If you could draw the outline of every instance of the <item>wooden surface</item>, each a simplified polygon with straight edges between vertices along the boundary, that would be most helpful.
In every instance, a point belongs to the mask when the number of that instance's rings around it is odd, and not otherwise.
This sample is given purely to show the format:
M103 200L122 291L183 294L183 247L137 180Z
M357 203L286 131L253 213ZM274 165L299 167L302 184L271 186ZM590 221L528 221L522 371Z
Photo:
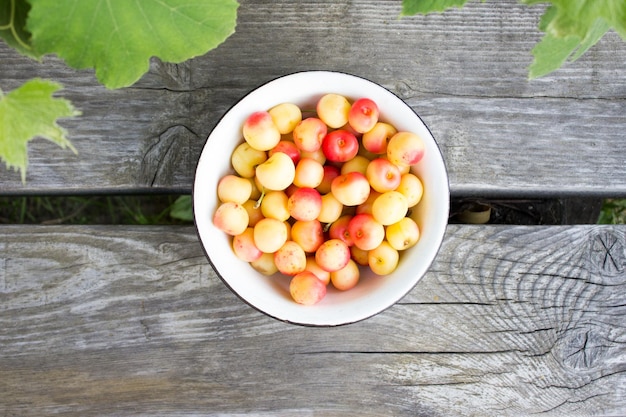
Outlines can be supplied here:
M254 310L228 291L207 264L192 227L3 227L0 231L0 344L0 415L36 416L57 414L71 416L153 415L259 415L554 416L623 415L626 411L626 343L625 308L626 227L567 226L559 227L450 225L441 253L424 279L398 304L371 319L338 328L310 328L281 323Z
M397 304L371 319L339 328L309 328L277 322L249 307L227 289L206 261L193 227L155 226L0 226L0 416L243 416L626 416L626 226L581 226L449 225L440 253L424 279ZM529 83L526 78L531 49L541 36L536 27L544 6L528 7L513 0L468 3L468 7L441 15L398 19L400 1L241 1L237 32L215 51L177 66L153 61L151 71L133 87L111 92L98 85L90 71L73 71L51 56L40 66L0 44L0 88L7 92L34 76L56 79L67 87L63 92L84 113L80 119L63 121L79 155L40 140L32 141L27 182L23 185L18 174L0 169L0 195L190 192L197 158L209 132L229 107L256 86L287 73L312 69L345 71L376 81L405 99L424 119L439 142L449 170L452 197L555 198L626 196L626 43L611 32L578 61L552 75Z
M466 8L439 15L399 18L400 1L241 1L236 33L215 51L176 66L154 61L150 72L133 87L110 92L98 85L90 71L74 71L52 56L39 65L0 45L0 88L7 92L33 76L50 77L67 86L62 95L72 100L83 113L81 118L64 122L79 155L39 140L30 146L31 163L25 186L17 173L0 171L0 191L7 193L69 193L90 190L114 192L190 192L197 157L211 129L232 104L258 85L287 73L312 69L341 70L378 82L403 98L422 116L441 145L449 169L452 195L515 196L566 194L626 195L626 103L626 44L613 31L575 63L550 76L528 83L526 70L532 59L530 51L541 35L536 28L543 6L528 7L513 0L469 3Z

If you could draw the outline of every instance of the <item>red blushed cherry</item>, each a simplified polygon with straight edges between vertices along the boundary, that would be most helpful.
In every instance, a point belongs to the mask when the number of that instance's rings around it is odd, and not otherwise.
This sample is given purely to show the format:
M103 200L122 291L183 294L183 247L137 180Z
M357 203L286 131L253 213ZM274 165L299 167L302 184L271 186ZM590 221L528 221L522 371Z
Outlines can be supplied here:
M300 151L297 147L294 142L289 141L285 140L281 140L275 147L268 151L268 156L272 156L275 152L282 152L288 155L296 165L298 163L301 157Z
M377 105L373 100L366 98L361 98L354 102L349 112L348 119L349 124L356 132L365 133L371 130L376 124L378 122L379 112Z
M344 130L336 130L327 134L322 141L322 150L327 159L334 162L345 162L355 157L358 152L359 146L356 136L351 132Z

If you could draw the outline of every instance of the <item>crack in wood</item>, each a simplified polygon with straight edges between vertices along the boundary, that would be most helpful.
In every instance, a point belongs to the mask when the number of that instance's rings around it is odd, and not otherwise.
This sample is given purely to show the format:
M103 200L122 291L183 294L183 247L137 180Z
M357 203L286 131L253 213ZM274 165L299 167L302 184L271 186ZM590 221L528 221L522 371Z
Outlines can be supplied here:
M145 319L142 319L139 321L142 327L144 336L147 341L151 340L151 333L150 328Z
M507 349L503 350L483 351L399 351L367 351L363 350L357 351L345 350L335 350L305 351L295 352L296 355L318 355L337 354L360 355L431 355L435 356L456 355L494 355L509 354L513 353L518 354L524 354L525 352L519 349Z
M398 302L397 305L409 306L432 305L450 305L471 306L469 305L476 306L494 306L498 303L478 302L465 302L461 301L455 302L441 302Z
M535 329L528 331L520 331L519 334L521 335L534 334L539 332L550 331L555 331L555 328L553 327L549 327L547 328L541 328Z
M577 400L567 399L556 405L548 409L543 410L538 412L533 412L529 414L533 415L537 415L550 413L566 405L585 403L594 398L605 396L609 395L609 393L598 393L600 394L591 395L584 398L578 399ZM572 411L568 409L568 411Z
M193 140L197 140L200 136L191 128L183 124L175 124L158 133L154 142L148 146L143 156L140 169L141 175L140 179L142 183L147 183L151 187L161 184L172 184L174 179L177 167L183 160L185 165L190 165L190 161L185 161L190 156L188 150Z

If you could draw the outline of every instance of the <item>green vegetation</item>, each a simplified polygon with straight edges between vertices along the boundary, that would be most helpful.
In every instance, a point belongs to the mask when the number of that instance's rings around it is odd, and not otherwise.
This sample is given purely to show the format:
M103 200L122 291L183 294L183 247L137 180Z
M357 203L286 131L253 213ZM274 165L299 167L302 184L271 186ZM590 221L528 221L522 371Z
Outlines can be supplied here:
M109 0L105 2L77 0L51 1L19 0L0 0L0 36L6 43L25 55L36 59L53 54L63 59L68 66L75 69L93 68L98 81L108 88L120 88L130 86L148 71L150 57L156 57L165 62L179 63L203 54L216 47L235 31L238 3L234 0L166 0L139 2L130 2L126 0Z
M107 88L114 89L132 85L149 70L150 59L155 56L164 62L179 63L206 53L220 44L235 31L238 3L234 0L163 0L146 2L121 0L110 0L106 2L77 0L53 1L18 0L0 0L0 38L20 53L33 59L33 66L45 55L55 55L63 59L68 66L75 69L92 68L98 81ZM38 136L74 150L57 123L57 119L80 115L66 100L54 99L50 95L62 88L61 84L42 80L31 80L5 95L0 88L0 156L8 168L19 170L24 182L27 168L27 143ZM37 100L33 106L33 97Z
M218 46L235 31L239 4L236 0L163 0L147 2L130 2L126 0L113 0L98 2L80 0L50 1L22 0L0 0L0 37L11 47L36 61L47 55L56 55L74 69L92 68L100 84L112 89L130 86L149 70L149 59L154 56L165 62L179 63L204 54ZM529 78L533 79L547 74L559 68L567 61L575 61L595 44L610 30L614 30L626 41L626 3L622 0L520 0L527 5L543 4L548 5L537 27L545 35L532 51L535 59L529 68ZM73 148L64 135L54 131L59 129L55 121L59 118L77 116L79 112L70 107L62 113L52 111L51 106L60 104L50 99L42 102L37 110L6 105L8 94L4 95L0 87L0 116L0 120L11 120L13 125L25 125L36 119L37 130L15 132L11 129L0 129L0 158L7 166L20 171L24 182L28 162L26 149L28 142L36 137L45 137L64 147ZM462 7L470 0L402 0L401 16L442 12L454 7ZM45 91L60 90L61 85L41 81L34 86Z
M26 196L14 197L0 197L0 224L118 224L136 225L161 224L192 224L191 200L189 196L167 195L133 196L57 196L35 197Z
M520 0L527 5L547 4L538 26L539 30L544 33L542 40L532 49L534 60L529 69L529 78L534 79L545 75L558 69L567 61L574 62L600 40L610 30L614 30L626 41L626 3L622 0ZM403 0L402 15L426 14L436 12L441 12L454 7L463 7L469 0Z
M148 71L150 58L155 57L165 62L179 63L204 54L218 46L236 30L238 4L237 0L163 0L148 2L129 2L125 0L98 2L79 0L51 1L29 0L0 0L0 36L10 47L33 59L33 65L41 65L41 58L47 55L57 55L73 69L91 68L102 85L112 89L130 86ZM191 207L189 196L176 197L113 197L0 197L0 223L37 223L46 222L69 223L120 223L143 224L190 221ZM601 39L611 29L626 41L626 2L622 0L520 0L523 4L547 6L537 28L545 35L532 51L534 59L529 68L529 79L545 75L578 58ZM73 150L64 130L56 123L58 119L78 116L81 112L64 99L52 97L63 87L56 82L38 79L29 81L7 94L0 90L0 159L6 166L20 171L24 182L28 160L27 148L29 140L42 137ZM464 7L470 0L402 0L402 16L442 12L454 7ZM601 223L624 223L626 200L608 200L600 218Z
M626 199L607 199L605 201L600 214L598 222L600 224L626 224Z
M190 195L148 195L140 196L130 195L128 196L92 196L0 197L0 224L115 224L138 225L193 225L192 201ZM626 199L606 199L598 219L598 224L626 224Z
M54 92L62 88L60 84L45 80L34 79L25 83L20 87L3 96L0 89L0 114L4 122L0 137L0 154L3 158L8 168L13 167L21 171L22 181L25 182L26 168L28 164L27 144L33 137L40 137L50 140L63 148L68 147L76 153L75 149L66 137L66 131L55 122L57 118L76 116L80 114L67 100L53 97Z

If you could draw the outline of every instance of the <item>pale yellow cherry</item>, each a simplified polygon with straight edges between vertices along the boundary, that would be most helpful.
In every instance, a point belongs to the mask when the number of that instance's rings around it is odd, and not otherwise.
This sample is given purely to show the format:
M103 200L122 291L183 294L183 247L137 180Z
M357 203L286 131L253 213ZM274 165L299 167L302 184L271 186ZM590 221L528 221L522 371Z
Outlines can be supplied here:
M320 98L316 106L318 117L327 125L331 128L336 129L340 128L348 123L348 115L350 111L351 105L347 98L339 94L329 93Z
M333 194L330 192L321 196L322 200L322 204L320 212L317 219L322 223L332 223L338 219L341 215L345 206L335 198Z
M299 107L292 103L282 103L273 107L268 111L280 133L284 135L292 132L297 125L302 121L302 113Z
M301 158L297 164L293 183L298 187L302 187L315 188L320 185L324 177L324 166L318 161L311 158Z
M279 271L274 261L274 253L262 253L262 255L257 259L251 262L250 261L250 265L258 272L264 275L269 276Z
M297 220L292 224L291 229L290 239L298 244L306 253L314 253L324 240L324 234L322 225L318 220L304 221Z
M330 279L333 286L337 289L341 291L345 291L351 289L356 286L360 278L360 270L357 263L351 258L346 265L341 269L336 271L330 272Z
M407 199L408 207L412 207L416 205L420 202L423 195L423 184L419 178L419 177L414 174L410 173L406 173L401 176L401 180L399 185L396 190L404 195Z
M254 242L258 249L266 253L274 253L287 241L288 235L287 227L284 222L270 218L265 218L257 222L253 229Z
M292 133L293 140L297 148L301 150L301 152L313 152L318 151L328 131L328 127L321 119L314 117L310 117L301 121L294 129Z
M398 191L389 191L384 193L383 193L375 199L372 205L372 215L377 221L383 225L390 225L399 221L404 217L405 217L408 211L408 205L406 197Z
M315 254L315 259L318 265L323 269L329 272L336 271L346 266L350 259L350 250L347 244L343 241L339 239L330 239L321 244Z
M240 204L232 202L226 202L220 204L214 214L213 218L213 222L216 227L229 235L234 236L238 235L244 232L247 227L248 227L249 221L248 213L244 207Z
M384 158L376 158L369 163L365 174L372 188L373 189L381 193L394 190L399 186L401 179L401 173L397 166Z
M379 122L370 130L362 135L362 142L363 148L375 154L386 154L387 143L390 138L398 132L395 127L387 123Z
M271 115L266 111L258 111L251 114L244 123L242 131L245 140L255 149L262 151L268 151L277 145L281 138L281 134L274 122Z
M399 252L390 245L387 241L383 241L377 248L373 249L368 252L368 263L371 270L378 275L388 275L394 271L397 267L399 262Z
M391 137L387 145L387 149L386 151L388 159L393 163L399 166L405 165L409 166L417 164L424 157L425 148L424 144L420 136L412 132L400 131Z
M312 305L318 303L325 297L327 290L326 286L312 271L305 270L292 278L289 285L289 292L294 301L299 304L308 305Z
M294 276L306 269L306 254L303 248L296 242L289 240L274 253L274 261L278 269L283 275Z
M284 190L292 184L295 176L295 166L292 159L287 154L280 152L274 154L264 162L256 167L256 176L260 184L267 190Z
M228 174L221 178L218 184L217 191L219 200L223 202L227 202L229 201L242 204L251 198L252 190L252 184L249 179L237 176L238 175Z
M260 209L264 217L273 218L282 221L286 221L290 216L288 209L288 195L283 191L267 191L261 201Z
M387 226L385 232L385 238L393 248L400 251L405 250L413 246L418 242L420 235L419 227L414 220L409 217L404 217L398 222Z
M364 175L358 172L350 172L344 175L340 175L333 179L331 183L331 191L337 200L346 206L357 206L365 202L370 194L371 188L369 183Z
M358 172L364 175L366 174L367 168L370 162L371 161L364 156L360 155L356 155L355 157L343 163L341 167L340 174L344 175L350 172Z
M231 156L231 164L238 175L245 178L254 178L256 167L267 160L267 153L253 148L246 142L243 142L236 147Z

